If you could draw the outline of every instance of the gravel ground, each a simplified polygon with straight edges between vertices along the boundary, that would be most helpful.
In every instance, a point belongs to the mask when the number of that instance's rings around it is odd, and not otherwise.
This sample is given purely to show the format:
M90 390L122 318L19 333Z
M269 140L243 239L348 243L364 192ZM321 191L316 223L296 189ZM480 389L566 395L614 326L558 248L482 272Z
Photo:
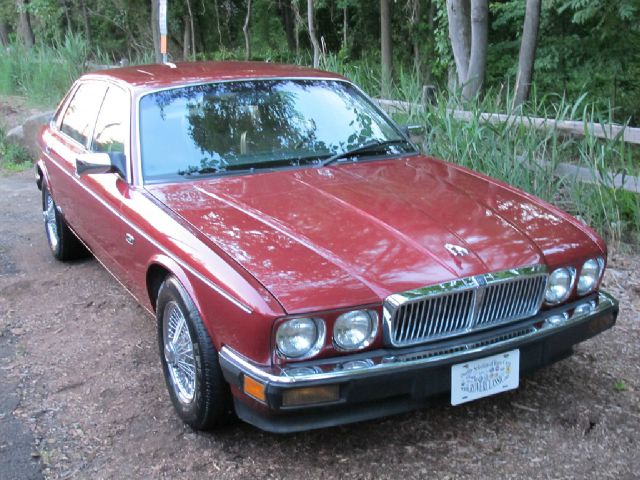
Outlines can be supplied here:
M39 196L30 172L0 177L0 335L16 346L0 366L21 399L7 414L34 433L31 455L47 478L359 478L555 478L637 478L640 468L640 254L612 254L604 287L620 299L621 311L617 327L577 347L574 356L523 379L519 390L452 408L445 398L436 398L422 411L344 427L280 436L265 433L239 422L213 433L197 433L182 424L173 413L161 372L153 320L93 258L67 264L56 262L48 252L41 220ZM0 455L15 454L0 440Z

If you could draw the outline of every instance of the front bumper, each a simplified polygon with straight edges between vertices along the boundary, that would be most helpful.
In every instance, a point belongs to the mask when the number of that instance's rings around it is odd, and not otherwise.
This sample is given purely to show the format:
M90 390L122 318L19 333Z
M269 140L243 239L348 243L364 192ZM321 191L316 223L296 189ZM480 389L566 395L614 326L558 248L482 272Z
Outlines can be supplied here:
M592 337L614 325L618 314L618 302L603 291L576 302L542 312L532 318L488 331L419 347L383 349L327 359L297 363L292 367L265 367L253 363L226 346L220 350L220 363L225 377L236 393L234 400L237 414L241 419L264 430L282 433L321 428L365 420L408 411L424 405L427 397L450 391L452 365L516 349L520 349L520 374L525 373L562 359L571 354L573 345ZM283 406L283 395L287 390L336 384L339 392L338 398L330 402L290 406ZM243 393L244 376L264 384L265 400L260 402Z

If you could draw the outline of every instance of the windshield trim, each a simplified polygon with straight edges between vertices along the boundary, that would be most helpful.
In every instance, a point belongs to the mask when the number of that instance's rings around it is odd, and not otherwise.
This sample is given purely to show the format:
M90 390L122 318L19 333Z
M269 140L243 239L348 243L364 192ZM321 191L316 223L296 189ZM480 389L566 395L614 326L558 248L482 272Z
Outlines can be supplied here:
M254 77L227 79L210 81L192 82L188 82L184 84L158 88L150 89L137 97L136 102L135 118L136 148L136 165L138 181L135 183L142 187L147 183L158 184L164 182L153 182L145 181L142 168L141 145L140 105L143 98L150 95L166 91L205 85L215 85L231 83L258 81L278 81L282 80L305 81L331 81L344 83L354 88L370 106L383 116L394 130L414 148L414 152L406 152L407 155L413 155L419 152L413 143L386 111L379 106L371 97L358 86L347 79L343 78L328 76L280 76L276 77L259 76ZM292 168L307 168L314 167L314 165L304 165L300 166L292 166ZM202 178L214 178L215 174L212 174ZM405 154L393 154L396 156L404 156ZM253 173L238 173L242 175Z

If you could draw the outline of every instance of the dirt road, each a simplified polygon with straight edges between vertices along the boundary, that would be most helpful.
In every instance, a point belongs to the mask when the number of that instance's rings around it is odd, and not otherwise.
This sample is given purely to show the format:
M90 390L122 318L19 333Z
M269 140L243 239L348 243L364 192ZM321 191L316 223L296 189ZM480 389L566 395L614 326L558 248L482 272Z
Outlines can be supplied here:
M180 422L173 413L160 370L153 320L93 258L65 265L51 258L44 239L38 193L30 172L0 178L0 336L14 345L11 355L0 355L2 371L20 398L2 415L32 434L31 458L25 459L49 478L406 478L638 478L640 466L640 256L613 256L605 287L621 299L621 315L616 328L578 347L573 357L522 380L519 390L454 408L443 398L433 400L428 408L410 414L344 427L284 436L268 435L240 422L211 434L195 433ZM24 461L25 452L0 439L0 454ZM0 479L9 478L7 472L0 471Z

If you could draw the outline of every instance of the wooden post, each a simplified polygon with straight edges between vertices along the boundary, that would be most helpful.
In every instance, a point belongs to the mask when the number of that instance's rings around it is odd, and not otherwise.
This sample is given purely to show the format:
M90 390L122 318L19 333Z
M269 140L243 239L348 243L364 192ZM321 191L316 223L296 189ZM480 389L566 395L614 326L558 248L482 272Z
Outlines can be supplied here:
M159 21L160 43L160 50L162 57L162 63L168 63L167 44L167 0L159 0Z

